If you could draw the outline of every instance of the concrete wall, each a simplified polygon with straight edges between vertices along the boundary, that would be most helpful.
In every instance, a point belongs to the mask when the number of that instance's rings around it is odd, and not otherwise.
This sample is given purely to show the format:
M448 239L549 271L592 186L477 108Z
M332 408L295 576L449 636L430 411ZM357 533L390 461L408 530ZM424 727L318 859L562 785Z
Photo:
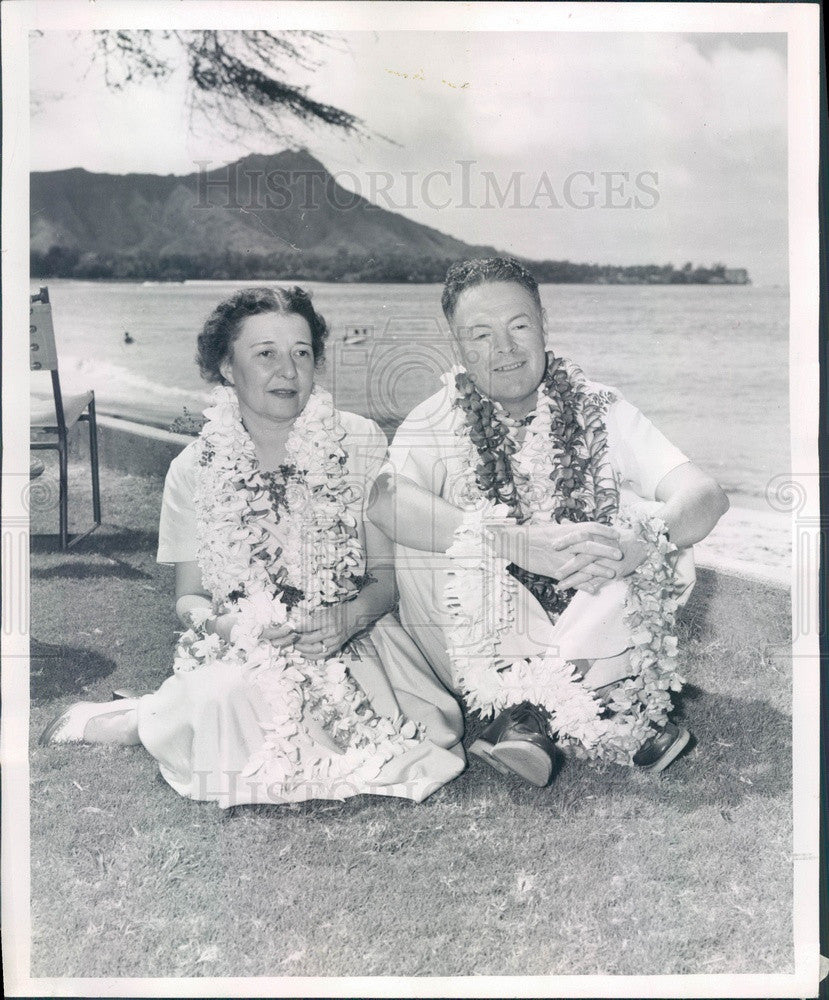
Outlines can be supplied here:
M99 415L97 419L99 460L104 467L140 475L164 476L172 460L193 438L125 420ZM88 429L86 424L78 424L73 430L70 442L70 454L72 458L86 460L88 456Z

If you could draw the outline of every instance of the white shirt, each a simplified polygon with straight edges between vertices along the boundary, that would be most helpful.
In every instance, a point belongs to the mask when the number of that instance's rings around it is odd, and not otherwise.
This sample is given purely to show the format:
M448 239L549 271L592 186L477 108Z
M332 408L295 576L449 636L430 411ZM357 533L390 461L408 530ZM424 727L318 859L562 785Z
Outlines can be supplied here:
M454 483L462 474L468 446L456 434L464 419L462 412L453 406L454 390L444 387L413 410L400 426L389 450L389 460L394 470L438 496L449 497ZM605 419L608 438L608 457L621 485L646 500L654 500L658 484L671 470L690 461L638 409L620 397L617 391L597 383L587 382L590 392L611 391L617 399L608 406Z
M172 461L166 476L160 517L157 561L163 563L189 562L197 559L197 537L194 501L197 477L197 441L190 444ZM363 534L364 509L371 486L385 460L387 447L386 437L375 422L359 415L344 411L338 411L346 433L343 445L347 454L348 483L352 490L353 503L348 505L358 524L361 538Z

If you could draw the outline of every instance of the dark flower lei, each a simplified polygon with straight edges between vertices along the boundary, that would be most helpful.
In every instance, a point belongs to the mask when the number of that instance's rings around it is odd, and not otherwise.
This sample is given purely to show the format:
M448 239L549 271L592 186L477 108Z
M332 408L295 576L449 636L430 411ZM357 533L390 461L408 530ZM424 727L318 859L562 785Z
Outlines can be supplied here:
M557 501L553 516L557 523L565 519L575 522L595 521L609 525L618 512L619 494L615 479L601 473L607 467L607 434L605 416L607 406L617 398L609 391L589 392L580 369L549 351L545 373L539 388L549 399L551 408L550 445L556 460L550 488ZM474 473L478 487L486 498L506 505L518 523L526 521L532 512L522 510L518 482L510 460L518 448L509 427L499 416L493 403L482 395L469 375L462 371L455 376L456 405L463 413L470 437L480 458ZM559 591L554 580L511 564L508 571L535 596L553 624L567 607L575 590Z

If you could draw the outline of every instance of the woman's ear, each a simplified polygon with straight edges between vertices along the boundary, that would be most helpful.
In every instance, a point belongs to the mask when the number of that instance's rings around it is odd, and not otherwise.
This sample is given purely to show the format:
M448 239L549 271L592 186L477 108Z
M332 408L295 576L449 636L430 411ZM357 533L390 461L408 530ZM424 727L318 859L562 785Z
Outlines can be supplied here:
M219 365L219 371L226 384L233 386L232 373L232 368L230 359L226 357Z

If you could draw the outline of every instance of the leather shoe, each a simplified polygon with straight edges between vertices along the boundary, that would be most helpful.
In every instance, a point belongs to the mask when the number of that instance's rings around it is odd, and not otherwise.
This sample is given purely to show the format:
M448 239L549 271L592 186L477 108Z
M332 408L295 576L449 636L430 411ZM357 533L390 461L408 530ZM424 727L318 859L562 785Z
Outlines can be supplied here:
M469 748L469 752L481 758L503 774L515 774L537 787L544 787L550 781L556 752L555 746L549 735L543 713L528 702L504 710L489 726L484 729L479 737Z
M632 759L633 765L642 770L660 772L669 766L686 747L690 739L689 731L668 721L663 727L652 727L656 730L654 736L650 737L634 755Z

